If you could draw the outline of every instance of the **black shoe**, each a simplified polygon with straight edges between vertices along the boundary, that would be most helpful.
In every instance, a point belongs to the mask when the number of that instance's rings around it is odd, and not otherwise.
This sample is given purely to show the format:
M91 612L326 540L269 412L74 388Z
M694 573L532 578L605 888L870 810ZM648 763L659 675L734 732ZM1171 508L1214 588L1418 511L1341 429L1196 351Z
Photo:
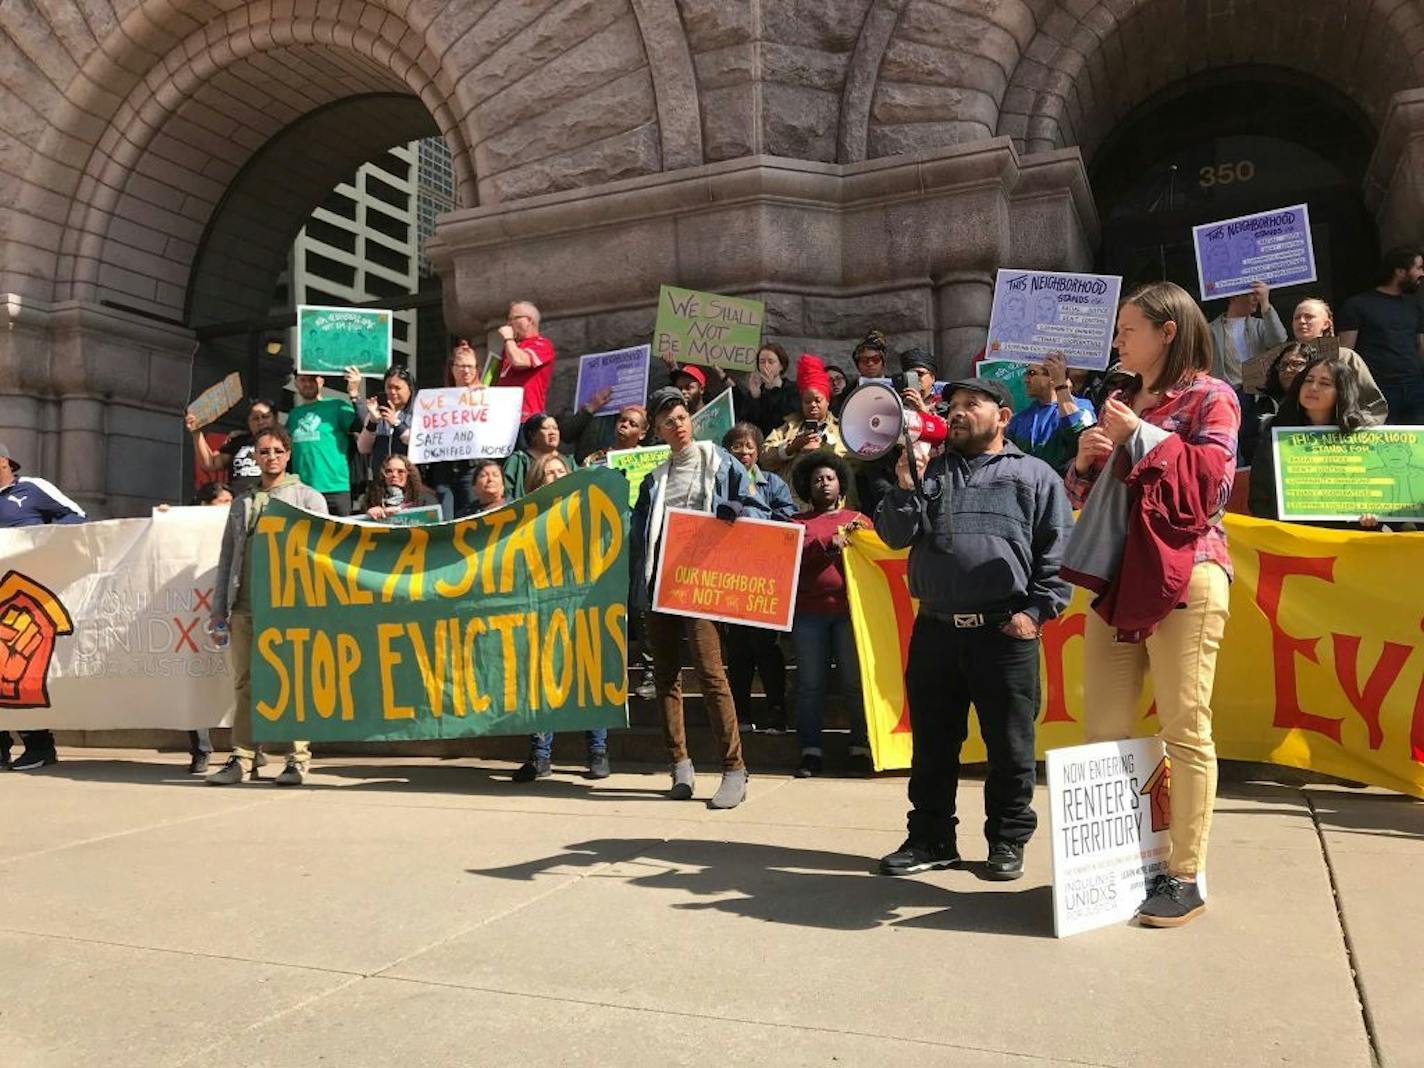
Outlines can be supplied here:
M56 750L50 749L33 753L27 750L21 757L13 761L11 768L15 771L31 771L59 763Z
M10 751L4 750L0 752L0 770L10 770L12 765Z
M208 753L194 753L191 757L188 773L194 775L206 773L209 767L210 758Z
M990 844L986 868L987 877L992 880L1009 881L1021 878L1023 874L1023 866L1024 844L997 841Z
M869 752L865 753L851 753L848 758L846 769L847 774L853 777L870 778L874 776L873 758Z
M953 868L961 862L955 843L926 843L907 838L900 848L881 859L879 869L881 874L893 876L909 875L931 870Z
M609 778L611 771L610 762L606 751L591 751L588 758L587 777L596 780Z
M1188 881L1167 875L1160 875L1153 883L1145 900L1139 908L1137 916L1139 923L1145 926L1164 928L1184 925L1205 910L1205 905L1195 881Z
M535 760L527 761L516 770L510 780L517 783L526 783L548 777L552 774L550 761L546 759L537 759Z
M823 769L823 759L821 755L813 753L803 753L799 766L795 772L795 777L802 778L814 777L821 774Z

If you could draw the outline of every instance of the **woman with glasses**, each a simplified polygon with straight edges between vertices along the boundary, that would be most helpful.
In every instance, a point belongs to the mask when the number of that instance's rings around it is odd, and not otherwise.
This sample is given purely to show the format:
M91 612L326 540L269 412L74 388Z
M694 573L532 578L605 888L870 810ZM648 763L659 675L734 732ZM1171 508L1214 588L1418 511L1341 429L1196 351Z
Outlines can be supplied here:
M442 509L442 516L447 521L468 516L478 509L470 487L474 464L468 460L435 462L424 466L423 475L425 483L437 496ZM476 388L482 386L479 363L476 351L467 340L461 339L452 351L447 364L446 387Z
M363 501L364 508L360 509L369 518L379 521L387 519L394 513L408 508L436 506L439 502L435 494L425 487L417 467L401 454L388 457L376 471Z

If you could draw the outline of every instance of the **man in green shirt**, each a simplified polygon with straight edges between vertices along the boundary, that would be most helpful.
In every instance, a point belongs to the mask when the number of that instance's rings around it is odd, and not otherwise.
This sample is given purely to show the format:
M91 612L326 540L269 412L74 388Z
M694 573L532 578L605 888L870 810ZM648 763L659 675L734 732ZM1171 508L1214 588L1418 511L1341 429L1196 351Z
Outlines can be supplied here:
M345 372L348 400L340 400L321 397L325 379L319 375L297 373L294 377L294 385L301 402L288 415L287 428L292 438L291 469L303 483L324 496L330 515L345 516L351 513L352 495L349 461L352 430L360 425L364 407L362 375L355 367L348 367Z

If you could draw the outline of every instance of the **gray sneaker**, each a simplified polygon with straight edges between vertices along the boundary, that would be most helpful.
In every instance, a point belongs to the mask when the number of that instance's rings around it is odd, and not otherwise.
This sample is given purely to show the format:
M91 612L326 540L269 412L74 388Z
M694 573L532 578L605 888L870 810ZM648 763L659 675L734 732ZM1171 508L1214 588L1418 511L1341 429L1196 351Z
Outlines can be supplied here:
M641 680L636 687L634 693L638 698L646 700L652 700L656 698L657 694L652 671L648 670L643 675Z
M724 772L718 788L708 804L712 809L733 809L746 800L748 776L747 770L743 768Z
M673 800L688 800L692 798L695 785L695 777L693 765L689 758L675 762L672 769L672 784L668 797Z
M237 784L242 782L244 778L244 771L238 756L231 756L222 767L206 776L205 780L207 784L216 786Z
M274 784L281 786L303 785L307 768L293 757L289 757L282 772L278 774L274 780Z

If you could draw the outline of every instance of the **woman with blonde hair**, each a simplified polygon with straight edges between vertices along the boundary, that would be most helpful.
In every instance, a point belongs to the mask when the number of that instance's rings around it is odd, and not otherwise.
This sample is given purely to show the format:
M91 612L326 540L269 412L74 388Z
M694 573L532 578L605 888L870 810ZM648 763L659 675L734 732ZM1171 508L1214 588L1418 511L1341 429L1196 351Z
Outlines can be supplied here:
M1098 423L1080 435L1077 455L1065 479L1070 502L1083 509L1063 561L1063 577L1096 593L1084 638L1085 735L1088 742L1129 738L1138 719L1138 703L1149 672L1172 771L1170 849L1166 872L1156 877L1137 913L1140 924L1153 927L1180 926L1205 909L1196 881L1204 866L1217 778L1210 703L1218 651L1227 618L1231 564L1221 520L1233 481L1241 416L1235 389L1209 373L1213 365L1211 334L1203 314L1187 291L1162 281L1136 289L1120 305L1114 344L1123 368L1136 378L1104 400Z

